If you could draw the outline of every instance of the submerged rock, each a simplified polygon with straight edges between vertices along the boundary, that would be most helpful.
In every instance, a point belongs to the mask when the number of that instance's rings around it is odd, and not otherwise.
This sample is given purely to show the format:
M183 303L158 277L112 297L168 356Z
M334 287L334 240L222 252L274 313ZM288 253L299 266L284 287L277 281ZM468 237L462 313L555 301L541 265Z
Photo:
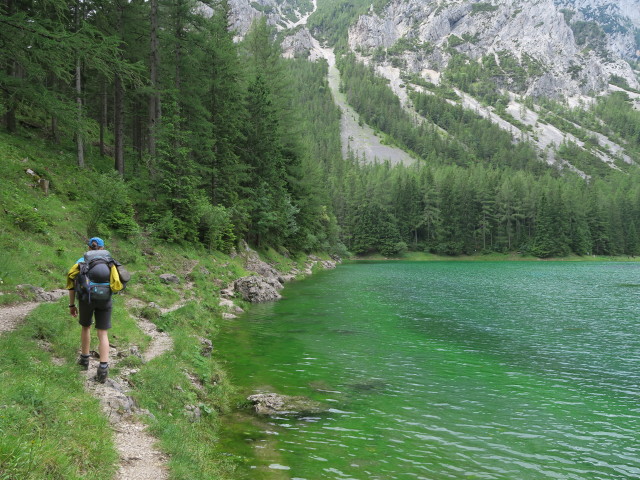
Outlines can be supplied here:
M249 395L248 400L252 402L256 413L264 415L287 414L314 414L326 412L327 408L319 402L313 400L303 396L289 396L272 393L266 393L262 394Z
M384 381L379 379L371 379L366 381L355 383L349 385L352 389L361 392L379 392L385 390L388 384Z

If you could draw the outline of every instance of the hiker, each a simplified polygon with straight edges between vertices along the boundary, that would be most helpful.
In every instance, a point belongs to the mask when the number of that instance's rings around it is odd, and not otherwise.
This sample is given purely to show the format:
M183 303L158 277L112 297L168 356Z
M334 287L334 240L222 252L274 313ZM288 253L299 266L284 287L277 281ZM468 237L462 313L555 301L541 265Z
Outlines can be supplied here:
M93 237L88 241L89 251L73 265L67 274L67 288L69 292L69 304L70 314L74 317L78 317L78 309L74 303L77 297L79 306L79 323L82 327L81 336L81 353L77 363L87 371L89 364L91 335L90 330L94 316L99 344L100 363L97 369L96 380L102 384L106 381L109 369L109 342L107 333L111 326L112 303L111 298L112 293L120 291L123 287L115 262L104 247L104 242L101 238Z

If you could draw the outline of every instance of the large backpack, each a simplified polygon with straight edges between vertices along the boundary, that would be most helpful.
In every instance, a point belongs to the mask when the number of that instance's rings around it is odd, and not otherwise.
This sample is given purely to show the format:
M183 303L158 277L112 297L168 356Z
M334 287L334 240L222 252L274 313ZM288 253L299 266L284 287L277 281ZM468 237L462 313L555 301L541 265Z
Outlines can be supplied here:
M84 254L83 261L78 263L79 269L79 273L76 277L75 282L76 295L83 301L89 303L93 301L105 301L110 299L112 293L110 285L110 277L111 267L115 262L107 250L90 250Z

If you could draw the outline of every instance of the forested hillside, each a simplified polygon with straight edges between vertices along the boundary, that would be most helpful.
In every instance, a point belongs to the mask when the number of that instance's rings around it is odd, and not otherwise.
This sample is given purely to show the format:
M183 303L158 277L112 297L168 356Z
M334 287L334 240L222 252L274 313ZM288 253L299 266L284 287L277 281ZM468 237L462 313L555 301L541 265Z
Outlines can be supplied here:
M594 155L570 143L561 145L560 154L591 176L589 181L567 170L560 170L543 162L531 141L522 140L515 142L511 135L483 117L450 101L456 94L439 87L436 95L415 91L410 94L415 110L425 120L419 127L382 78L376 75L373 69L355 61L352 56L344 56L341 63L344 88L350 102L363 119L403 147L417 153L425 161L412 168L352 163L354 183L363 185L359 196L353 192L351 212L359 212L350 219L338 208L335 212L348 235L347 246L355 252L381 251L392 255L408 247L452 255L494 251L520 251L543 257L574 254L636 255L638 242L638 166L620 162L618 168L611 168ZM617 139L638 159L640 115L624 92L603 97L589 110L569 109L556 102L545 102L548 121L575 130L575 135L584 136L579 124ZM586 134L584 142L596 142Z
M411 152L420 160L410 167L374 164L352 155L343 160L340 142L340 117L327 84L327 62L282 58L274 30L263 19L256 21L241 41L235 42L226 1L204 4L190 0L137 2L69 2L53 0L43 3L27 1L4 3L2 9L0 37L5 47L0 51L3 127L12 135L42 137L62 150L74 152L79 172L111 161L126 193L104 208L100 221L89 222L86 233L134 236L143 233L165 241L199 243L216 250L229 251L241 238L256 246L269 245L291 251L399 254L408 249L452 255L492 252L518 252L544 257L572 254L637 255L639 246L640 196L637 165L640 152L640 113L634 107L631 90L602 97L588 109L572 109L560 102L542 101L527 106L540 112L538 122L562 126L587 146L598 133L622 143L630 160L607 165L589 149L566 141L557 150L568 166L550 167L530 137L515 138L481 115L461 106L457 91L472 94L517 126L517 121L507 110L508 96L492 82L492 65L473 65L455 54L440 86L412 78L421 87L407 90L415 111L406 110L381 76L346 51L345 31L364 7L323 1L308 22L319 35L345 53L339 60L345 94L364 122L376 128L385 140ZM3 194L6 215L20 223L20 203ZM536 135L533 128L518 124L531 138Z
M114 213L106 226L128 236L139 227L160 239L203 243L216 250L229 250L241 237L256 245L275 245L294 250L329 250L338 248L334 216L317 178L310 174L318 168L310 146L302 141L299 103L292 95L293 73L281 56L264 21L257 23L241 44L236 44L228 27L228 8L225 2L216 3L205 13L200 2L188 0L175 2L4 2L1 9L0 89L4 128L16 135L35 132L68 149L74 141L78 168L94 168L91 158L97 155L113 157L114 169L124 178L131 191L131 206Z

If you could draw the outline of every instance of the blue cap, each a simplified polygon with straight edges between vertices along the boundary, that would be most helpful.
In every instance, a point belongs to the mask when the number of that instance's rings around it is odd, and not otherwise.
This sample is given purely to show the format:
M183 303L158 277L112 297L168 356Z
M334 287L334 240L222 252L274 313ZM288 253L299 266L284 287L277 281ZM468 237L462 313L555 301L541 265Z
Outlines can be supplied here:
M91 246L93 242L96 242L97 246L100 247L104 247L104 242L101 238L97 237L92 237L88 242L88 246Z

